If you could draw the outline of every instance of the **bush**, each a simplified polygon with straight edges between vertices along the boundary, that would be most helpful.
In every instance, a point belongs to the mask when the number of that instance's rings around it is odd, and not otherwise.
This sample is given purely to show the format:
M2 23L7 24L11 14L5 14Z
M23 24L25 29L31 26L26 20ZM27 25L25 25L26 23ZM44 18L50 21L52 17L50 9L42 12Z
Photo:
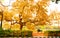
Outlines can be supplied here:
M58 36L59 33L60 35L60 31L46 31L45 33L49 34L47 35L50 36Z
M21 34L22 37L31 37L32 35L32 31L22 31Z

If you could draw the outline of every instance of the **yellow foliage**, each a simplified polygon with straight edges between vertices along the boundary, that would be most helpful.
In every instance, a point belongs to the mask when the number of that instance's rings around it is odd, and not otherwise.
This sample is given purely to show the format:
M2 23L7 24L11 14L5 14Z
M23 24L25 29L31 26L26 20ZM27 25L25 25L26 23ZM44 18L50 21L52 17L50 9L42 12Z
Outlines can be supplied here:
M54 20L52 19L59 20L60 20L60 12L56 12L54 11L50 14L49 19L50 20Z
M19 15L20 14L14 14L12 18L13 18L13 20L19 21L20 20Z
M20 25L19 24L15 24L11 26L11 30L20 30Z
M35 29L35 25L32 23L28 22L27 21L26 26L29 30L34 31Z
M4 19L9 21L10 20L11 22L13 14L7 11L4 11L3 16Z
M20 0L21 1L17 1L12 4L12 7L19 10L20 13L23 11L24 7L27 3L28 2L24 1Z
M3 30L7 30L10 29L10 25L11 26L8 22L4 22L2 26Z
M14 17L15 20L19 21L19 17Z

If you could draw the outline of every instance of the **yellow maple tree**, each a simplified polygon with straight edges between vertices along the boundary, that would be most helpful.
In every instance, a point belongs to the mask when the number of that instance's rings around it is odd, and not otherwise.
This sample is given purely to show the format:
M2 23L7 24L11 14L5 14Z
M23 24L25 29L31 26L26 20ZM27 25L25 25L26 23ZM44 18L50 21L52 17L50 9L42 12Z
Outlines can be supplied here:
M21 15L20 17L21 17L21 21L20 21L20 24L22 24L21 26L23 26L23 24L22 23L26 22L25 23L29 21L34 23L38 22L37 24L41 24L43 25L46 24L46 22L48 22L48 19L47 19L48 18L48 15L46 13L47 12L46 6L48 6L49 3L49 0L42 0L40 1L40 0L38 0L38 2L37 3L34 3L34 0L30 0L28 1L28 0L16 0L16 2L13 3L12 5L12 7L16 9L19 10L19 13ZM44 18L43 18L44 17ZM23 21L23 22L22 22Z
M40 24L41 25L42 24L42 25L45 25L47 21L48 22L48 19L47 19L48 18L48 15L46 13L47 12L47 9L46 8L48 5L49 4L49 0L42 0L40 1L40 0L38 0L38 2L34 2L34 0L16 0L16 2L13 2L13 4L12 4L12 9L10 11L6 10L4 11L4 16L3 16L5 20L9 20L11 21L15 19L16 22L18 19L19 23L21 25L20 27L22 28L24 25L26 25L26 23L30 22L30 25L27 24L27 27L29 27L29 29L34 29L33 27L35 26L33 24L35 24L35 25L39 25ZM16 17L15 14L19 14L19 16ZM16 28L17 26L14 26L15 28L14 29ZM31 26L30 28L29 26ZM13 19L12 19L13 18ZM32 24L33 23L33 24Z

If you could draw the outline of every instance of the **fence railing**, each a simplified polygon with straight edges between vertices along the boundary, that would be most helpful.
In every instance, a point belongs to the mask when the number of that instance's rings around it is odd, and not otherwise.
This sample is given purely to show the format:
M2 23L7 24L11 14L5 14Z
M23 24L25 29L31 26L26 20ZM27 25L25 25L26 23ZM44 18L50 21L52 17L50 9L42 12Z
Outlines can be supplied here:
M1 38L60 38L60 36L34 36L32 37L0 37Z

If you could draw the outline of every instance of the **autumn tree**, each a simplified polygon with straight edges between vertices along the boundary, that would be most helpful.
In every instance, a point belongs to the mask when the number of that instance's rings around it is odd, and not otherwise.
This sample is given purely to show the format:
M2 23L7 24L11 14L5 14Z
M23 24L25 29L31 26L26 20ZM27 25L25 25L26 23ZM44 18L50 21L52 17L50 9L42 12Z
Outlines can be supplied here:
M48 22L48 18L47 20L48 16L47 13L46 15L47 11L46 7L48 6L49 2L49 0L40 0L42 1L38 0L37 0L38 2L33 1L35 0L15 0L17 1L13 3L12 6L14 9L15 11L15 9L20 12L19 13L20 22L19 22L21 26L21 30L22 28L22 26L26 24L28 22L30 22L36 24L36 25L41 24L43 25L47 23L45 22Z
M14 21L12 22L17 21L19 22L19 18L17 14L16 16L17 12L16 10L17 9L13 10L14 9L13 7L10 11L8 7L9 6L4 6L0 1L0 18L1 24L3 29L7 29L5 28L9 29L9 27L12 27L10 26L16 24L11 22ZM8 23L3 23L4 21ZM10 21L11 23L12 24L9 23ZM21 27L19 26L18 24L19 28ZM9 26L9 24L10 24L10 25ZM16 25L17 27L17 24Z
M60 12L59 12L55 10L51 12L49 16L49 18L50 22L49 22L52 26L53 22L55 25L58 24L59 26L60 20L59 22L60 18ZM56 23L57 24L55 24L55 23Z
M29 22L29 24L31 24L31 27L34 26L33 24L35 24L35 25L45 25L47 21L48 22L48 19L47 18L48 18L48 15L46 14L47 13L47 8L46 8L48 5L49 4L49 0L37 0L36 2L35 0L16 0L17 1L12 4L12 7L11 10L8 10L9 8L5 8L4 12L3 12L3 19L7 21L12 21L12 20L16 21L16 23L18 22L21 25L21 28L20 29L22 29L23 25L25 25L30 28L29 29L31 29L29 26L30 26L30 25L28 26L28 24L27 23ZM33 28L32 29L33 29Z

